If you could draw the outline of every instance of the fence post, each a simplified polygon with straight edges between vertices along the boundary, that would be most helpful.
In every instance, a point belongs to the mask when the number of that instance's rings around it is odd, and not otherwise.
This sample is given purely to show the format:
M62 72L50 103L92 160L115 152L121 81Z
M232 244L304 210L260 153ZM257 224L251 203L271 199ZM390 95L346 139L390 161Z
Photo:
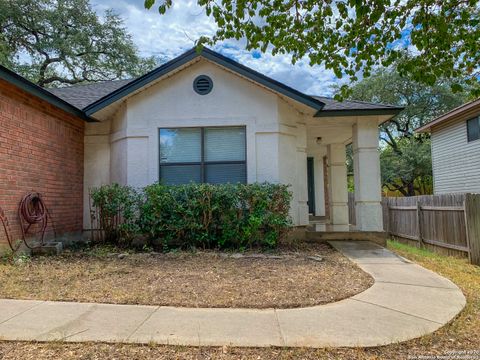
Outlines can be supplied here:
M467 245L469 248L469 259L471 264L480 265L480 194L465 194L464 208L465 210L465 220L467 240Z
M423 242L422 229L422 211L421 206L419 201L417 199L416 206L417 204L416 216L417 220L418 234L419 244L422 249L424 246Z
M383 227L385 232L389 233L389 221L388 206L387 201L385 197L382 197L382 203L381 201L382 209Z

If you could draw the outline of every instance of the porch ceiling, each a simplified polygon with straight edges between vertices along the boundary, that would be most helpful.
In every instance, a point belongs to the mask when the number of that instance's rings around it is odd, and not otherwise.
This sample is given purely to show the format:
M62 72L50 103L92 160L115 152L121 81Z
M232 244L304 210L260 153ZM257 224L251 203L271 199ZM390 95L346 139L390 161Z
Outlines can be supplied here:
M352 128L355 123L362 120L376 118L379 125L387 121L392 118L392 115L377 115L363 116L354 115L350 116L343 116L321 117L323 118L313 117L307 118L306 122L307 130L307 148L310 149L321 146L337 143L349 144L352 140Z

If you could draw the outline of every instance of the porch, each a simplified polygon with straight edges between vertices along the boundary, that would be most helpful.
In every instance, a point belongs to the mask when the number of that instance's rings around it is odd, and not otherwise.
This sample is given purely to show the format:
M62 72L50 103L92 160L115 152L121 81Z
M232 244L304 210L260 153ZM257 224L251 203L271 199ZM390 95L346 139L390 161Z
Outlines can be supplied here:
M384 243L381 198L381 190L380 167L378 147L378 126L392 116L386 115L330 115L307 119L306 125L307 141L307 189L309 220L307 231L308 236L316 238L327 238L331 240L345 236L349 239L366 237L366 233L371 233L375 236L364 240L375 240L380 235ZM347 164L346 148L347 144L352 144L353 154L353 186L355 190L354 206L356 215L356 222L354 227L349 219Z

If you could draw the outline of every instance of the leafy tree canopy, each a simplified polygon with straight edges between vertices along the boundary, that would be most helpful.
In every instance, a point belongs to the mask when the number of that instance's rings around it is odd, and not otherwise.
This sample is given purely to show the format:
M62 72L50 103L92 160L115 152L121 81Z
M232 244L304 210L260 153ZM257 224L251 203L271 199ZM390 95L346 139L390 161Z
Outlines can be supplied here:
M430 139L416 136L412 138L402 138L397 140L397 148L387 147L381 149L380 156L380 161L383 187L384 186L390 191L398 191L405 196L413 196L422 192L422 185L426 183L431 183L432 175L432 169Z
M413 136L414 130L446 112L465 103L468 99L467 91L453 92L451 87L452 83L464 84L464 80L438 80L432 85L426 85L406 76L402 76L396 67L392 67L378 70L370 77L357 82L351 86L349 99L403 106L404 110L394 118L381 126L381 139L391 147L396 148L396 139L405 137L409 138Z
M293 63L306 55L312 64L324 64L327 69L332 69L339 78L346 76L355 82L358 76L368 77L374 68L390 66L407 52L409 56L400 63L398 69L399 73L408 76L418 82L434 85L438 79L466 79L473 94L480 94L480 53L479 49L480 29L480 0L371 0L367 1L351 0L224 0L220 2L213 0L197 0L198 5L204 8L207 15L211 16L219 27L212 37L199 39L199 44L209 44L228 39L246 39L246 49L272 50L273 54L280 53L291 54ZM159 0L158 9L163 15L173 4L174 0ZM145 0L145 7L151 8L157 0ZM461 90L461 84L452 82L451 86L454 91ZM342 90L343 95L347 94L347 85Z
M451 80L439 80L431 86L400 75L395 66L378 70L370 77L357 82L351 86L349 98L353 100L392 104L405 107L403 111L394 118L380 127L380 136L381 140L380 159L382 174L382 185L390 191L398 192L406 196L422 194L426 191L431 191L432 174L429 135L419 135L414 133L415 129L468 100L468 92L462 92L454 93L451 88ZM351 148L347 152L347 164L350 174L354 169ZM457 83L463 83L460 79Z
M156 64L153 58L144 59L139 56L130 36L126 30L120 17L111 11L107 11L102 18L95 13L87 0L0 0L0 63L10 68L43 87L107 80L136 76L144 73Z

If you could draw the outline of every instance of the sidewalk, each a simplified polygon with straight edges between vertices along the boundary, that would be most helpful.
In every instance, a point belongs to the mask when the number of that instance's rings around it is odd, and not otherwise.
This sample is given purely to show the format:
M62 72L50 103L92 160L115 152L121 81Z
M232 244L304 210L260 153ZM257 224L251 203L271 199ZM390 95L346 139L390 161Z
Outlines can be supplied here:
M465 299L461 291L451 281L408 261L370 242L331 241L332 245L374 277L375 285L354 297L330 304L298 309L204 309L149 306L100 304L22 300L0 300L0 339L4 340L128 342L135 343L154 343L196 346L304 346L309 347L374 346L407 340L433 332L451 320L465 305Z

